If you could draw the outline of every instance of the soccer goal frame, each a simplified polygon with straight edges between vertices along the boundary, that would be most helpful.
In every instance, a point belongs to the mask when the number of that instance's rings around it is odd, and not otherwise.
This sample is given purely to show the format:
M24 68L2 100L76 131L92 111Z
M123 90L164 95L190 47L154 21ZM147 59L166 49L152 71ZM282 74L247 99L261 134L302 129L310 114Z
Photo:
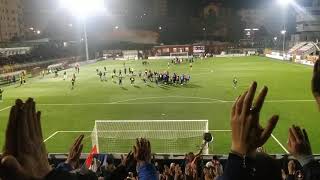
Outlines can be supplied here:
M189 58L189 52L176 52L174 53L170 53L170 57L178 57L185 58Z
M92 146L96 146L98 152L101 152L102 149L105 150L105 148L101 146L99 140L109 139L111 141L106 141L108 144L113 142L113 141L117 142L123 140L130 140L130 142L137 138L143 137L149 139L158 140L163 143L167 143L167 139L170 147L175 147L174 151L176 150L183 152L177 144L173 144L177 141L195 138L197 138L197 141L192 143L200 147L201 143L203 143L203 134L209 132L209 127L208 120L96 120L94 126L91 136L92 142ZM162 154L176 154L176 152L156 152ZM204 149L203 154L209 154L207 145ZM117 153L126 153L124 152L114 152ZM170 144L171 141L175 141L175 142ZM193 151L197 150L195 147ZM132 147L135 144L131 144Z

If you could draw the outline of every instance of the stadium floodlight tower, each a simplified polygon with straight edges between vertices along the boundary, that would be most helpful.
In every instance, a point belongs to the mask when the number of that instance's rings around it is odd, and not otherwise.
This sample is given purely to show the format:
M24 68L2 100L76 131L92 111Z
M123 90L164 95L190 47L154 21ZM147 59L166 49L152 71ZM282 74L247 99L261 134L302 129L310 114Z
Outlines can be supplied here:
M84 34L85 48L86 54L86 58L87 62L89 60L88 41L87 33L86 20L89 17L99 14L104 14L105 10L104 0L60 0L60 7L69 11L70 11L73 16L77 17L82 21Z
M294 2L292 1L294 0L278 0L279 5L280 4L283 9L283 15L284 13L283 20L283 30L282 28L281 33L283 36L283 60L285 60L285 48L286 32L287 34L286 27L286 15L287 7Z

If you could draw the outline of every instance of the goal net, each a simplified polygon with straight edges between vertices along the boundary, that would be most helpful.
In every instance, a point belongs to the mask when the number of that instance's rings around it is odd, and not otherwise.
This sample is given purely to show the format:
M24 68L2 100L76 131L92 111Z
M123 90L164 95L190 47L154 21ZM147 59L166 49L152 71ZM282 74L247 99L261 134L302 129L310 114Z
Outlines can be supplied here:
M189 53L187 52L177 52L175 53L170 53L170 56L174 58L174 57L183 58L189 58Z
M135 143L137 138L142 137L147 138L151 143L153 153L164 154L184 154L188 152L194 152L199 150L199 148L203 142L203 134L208 132L208 120L96 120L94 128L91 136L92 138L92 146L96 145L97 149L99 153L126 153L130 151ZM204 149L204 154L208 154L208 150Z

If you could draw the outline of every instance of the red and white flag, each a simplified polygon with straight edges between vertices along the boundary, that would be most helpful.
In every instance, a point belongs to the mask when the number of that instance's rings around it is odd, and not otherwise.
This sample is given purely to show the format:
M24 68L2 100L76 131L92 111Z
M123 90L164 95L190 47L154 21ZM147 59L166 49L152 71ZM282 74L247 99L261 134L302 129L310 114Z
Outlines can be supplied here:
M93 160L94 155L97 154L97 148L95 144L94 146L90 152L90 153L87 158L85 162L85 165L88 169L91 165Z

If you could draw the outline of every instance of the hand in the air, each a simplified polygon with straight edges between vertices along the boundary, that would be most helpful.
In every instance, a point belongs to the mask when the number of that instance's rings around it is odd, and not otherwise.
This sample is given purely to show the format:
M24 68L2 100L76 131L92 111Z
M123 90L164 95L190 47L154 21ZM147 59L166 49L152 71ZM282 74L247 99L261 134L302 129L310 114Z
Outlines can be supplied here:
M308 135L305 129L301 130L302 129L298 126L293 125L289 130L288 146L288 150L294 157L299 158L299 157L312 155L312 152L310 142L308 136Z
M259 147L263 146L270 136L277 123L279 118L277 115L273 115L269 120L267 126L264 128L260 125L259 120L259 116L266 96L268 91L267 87L263 87L254 104L253 102L257 86L257 82L253 82L249 90L244 93L237 99L232 108L231 115L232 142L231 150L236 153L240 155L246 155L255 151Z
M6 132L6 141L4 147L3 157L1 161L2 166L7 170L6 176L2 179L41 179L45 177L51 170L47 157L47 153L43 139L40 120L41 118L41 113L36 111L35 102L30 98L24 103L19 98L16 102L15 106L12 107L10 113L9 120Z
M78 136L75 140L73 144L70 149L66 162L68 164L74 169L77 169L79 165L79 162L83 147L82 141L84 137L83 133L82 135Z
M150 143L147 139L143 138L140 138L136 140L136 144L133 148L133 152L134 158L135 158L137 162L145 162L150 163L151 161L151 147Z

